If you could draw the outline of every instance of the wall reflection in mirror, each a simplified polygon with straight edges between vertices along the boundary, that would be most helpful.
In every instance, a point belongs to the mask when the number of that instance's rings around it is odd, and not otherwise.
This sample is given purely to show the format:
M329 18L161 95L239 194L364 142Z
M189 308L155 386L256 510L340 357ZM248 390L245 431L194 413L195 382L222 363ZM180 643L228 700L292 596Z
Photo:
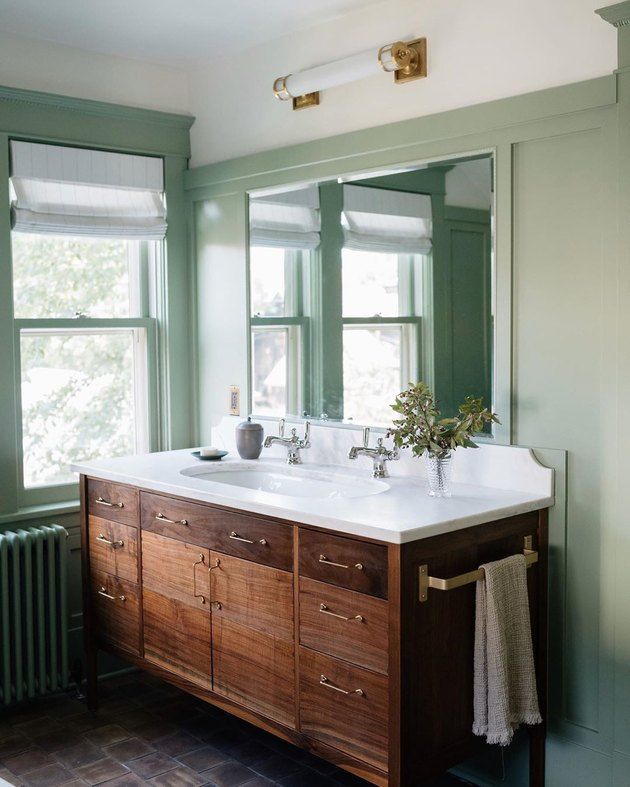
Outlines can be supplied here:
M394 397L411 382L425 380L433 387L444 414L450 414L467 395L481 396L492 405L493 353L493 159L486 154L421 165L412 169L250 194L251 411L257 416L305 415L377 426L391 424Z

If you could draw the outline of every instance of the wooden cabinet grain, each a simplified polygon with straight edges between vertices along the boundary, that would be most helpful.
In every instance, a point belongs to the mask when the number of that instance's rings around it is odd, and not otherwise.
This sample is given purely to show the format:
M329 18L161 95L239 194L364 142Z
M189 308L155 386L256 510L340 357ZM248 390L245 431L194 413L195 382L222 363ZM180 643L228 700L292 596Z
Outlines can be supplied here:
M212 688L211 655L211 629L209 587L209 551L194 545L148 532L142 536L142 579L144 654L146 659L179 675L196 681L208 688Z
M381 543L91 478L81 477L85 621L89 706L96 704L96 649L105 649L262 728L311 751L371 783L391 787L415 787L471 755L480 743L471 733L474 623L474 584L448 592L431 591L424 602L419 597L419 568L424 565L435 576L451 577L521 550L526 536L541 557L528 573L533 635L542 709L545 713L546 511L528 513L401 545ZM544 728L533 728L531 786L543 787Z

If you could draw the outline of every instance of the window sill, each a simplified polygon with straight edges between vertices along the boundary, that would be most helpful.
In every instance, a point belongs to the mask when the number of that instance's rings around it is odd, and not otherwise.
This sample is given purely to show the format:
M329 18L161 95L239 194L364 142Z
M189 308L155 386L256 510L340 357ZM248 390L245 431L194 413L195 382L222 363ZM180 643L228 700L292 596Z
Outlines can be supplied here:
M24 507L13 513L0 515L0 525L37 519L49 516L70 514L79 512L80 505L78 500L44 504Z

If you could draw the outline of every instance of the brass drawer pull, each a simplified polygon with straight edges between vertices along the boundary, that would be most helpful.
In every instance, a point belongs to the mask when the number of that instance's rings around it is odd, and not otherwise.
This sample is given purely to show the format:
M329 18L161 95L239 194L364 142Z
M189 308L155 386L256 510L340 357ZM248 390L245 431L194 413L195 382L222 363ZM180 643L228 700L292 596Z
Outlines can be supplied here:
M177 520L173 520L166 517L163 513L159 512L155 517L156 520L166 523L173 524L180 524L186 526L188 525L188 521L185 519Z
M106 544L110 546L115 549L115 548L124 546L124 541L120 540L113 541L108 539L105 535L101 533L96 538L96 540Z
M199 560L193 563L192 567L193 575L193 594L194 598L200 598L202 604L206 604L206 597L202 594L198 594L196 588L196 566L200 564L204 564L204 555L200 553L199 556Z
M352 567L349 565L343 564L332 561L324 555L322 553L319 557L319 562L324 563L331 566L348 569ZM364 566L360 562L353 565L358 570L363 570Z
M113 507L124 508L124 503L120 502L116 503L106 500L100 496L96 498L95 502L101 505L109 507Z
M239 536L234 530L230 534L230 539L236 540L245 543L252 544L256 543L255 541ZM267 545L267 540L263 538L258 541L258 543L264 546Z
M110 600L119 600L122 602L126 602L126 596L124 595L117 596L108 594L106 589L103 585L98 592L98 594Z
M349 690L345 690L339 687L332 684L326 676L322 674L319 681L320 685L324 686L340 693L347 695L356 694L360 696L364 696L364 693L362 689Z
M346 621L351 622L351 621L364 622L363 616L357 615L353 617L349 617L333 612L328 608L326 604L321 603L319 609L320 612L327 615Z

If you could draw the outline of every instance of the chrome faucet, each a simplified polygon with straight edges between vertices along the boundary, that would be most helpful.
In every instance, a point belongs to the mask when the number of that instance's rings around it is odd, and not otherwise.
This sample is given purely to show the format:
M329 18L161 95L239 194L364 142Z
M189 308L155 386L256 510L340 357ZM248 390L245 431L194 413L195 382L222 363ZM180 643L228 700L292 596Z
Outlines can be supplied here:
M285 418L279 420L279 436L266 436L263 447L268 448L275 444L279 444L284 446L288 449L287 460L287 464L292 465L301 464L302 460L299 451L310 447L310 422L306 420L305 429L305 434L303 439L298 438L296 429L292 428L290 437L284 437L285 427Z
M354 460L359 456L368 456L372 458L373 462L373 469L372 476L375 478L387 478L389 474L385 463L388 461L397 460L401 457L397 449L389 450L384 446L382 437L378 437L376 448L369 448L369 438L370 430L368 426L363 429L363 446L353 446L348 453L349 460Z

